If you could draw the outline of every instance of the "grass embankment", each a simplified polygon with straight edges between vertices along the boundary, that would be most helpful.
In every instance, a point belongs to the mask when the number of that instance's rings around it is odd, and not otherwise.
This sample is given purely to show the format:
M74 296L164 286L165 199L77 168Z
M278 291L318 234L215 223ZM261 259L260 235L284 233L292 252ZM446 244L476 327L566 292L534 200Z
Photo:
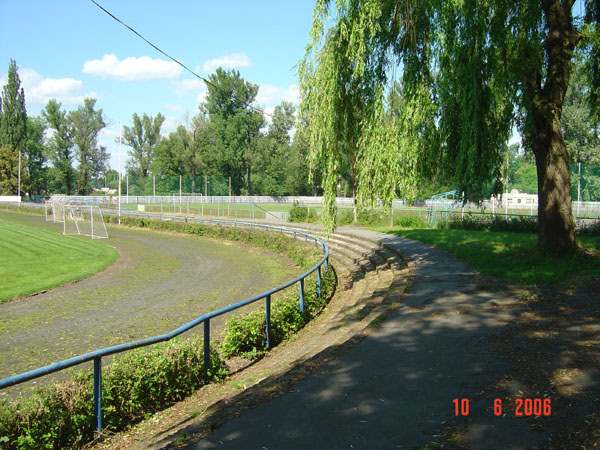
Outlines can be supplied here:
M590 276L600 274L600 236L581 236L578 243L587 250L570 256L557 257L543 252L537 247L537 235L530 233L449 229L444 229L386 228L386 232L427 243L447 251L468 264L482 274L500 277L527 284L538 283L560 282L574 276Z
M40 217L40 227L23 224L19 222L13 213L0 212L0 280L0 303L55 287L73 281L82 279L104 269L117 259L117 251L106 242L75 236L64 236L57 231L45 227Z

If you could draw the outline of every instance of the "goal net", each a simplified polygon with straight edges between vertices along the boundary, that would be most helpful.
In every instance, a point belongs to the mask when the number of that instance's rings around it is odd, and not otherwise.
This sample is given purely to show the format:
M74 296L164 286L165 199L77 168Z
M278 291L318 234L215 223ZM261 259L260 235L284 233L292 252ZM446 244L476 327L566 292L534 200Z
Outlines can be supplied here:
M45 219L50 222L57 223L63 223L65 219L64 204L61 200L53 200L45 202Z
M64 211L64 229L63 234L68 235L81 235L88 236L94 239L109 238L101 209L95 205L63 205Z

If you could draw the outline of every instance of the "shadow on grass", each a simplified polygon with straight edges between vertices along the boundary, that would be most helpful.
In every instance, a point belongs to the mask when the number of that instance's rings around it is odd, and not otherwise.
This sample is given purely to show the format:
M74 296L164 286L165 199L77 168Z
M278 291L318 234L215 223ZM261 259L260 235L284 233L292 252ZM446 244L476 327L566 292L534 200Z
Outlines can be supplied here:
M447 251L483 274L504 278L522 283L540 283L561 282L573 276L590 276L600 272L600 237L582 237L580 243L590 251L569 256L559 257L542 252L537 246L537 236L527 233L460 230L419 229L393 230L393 234L420 241L440 248Z

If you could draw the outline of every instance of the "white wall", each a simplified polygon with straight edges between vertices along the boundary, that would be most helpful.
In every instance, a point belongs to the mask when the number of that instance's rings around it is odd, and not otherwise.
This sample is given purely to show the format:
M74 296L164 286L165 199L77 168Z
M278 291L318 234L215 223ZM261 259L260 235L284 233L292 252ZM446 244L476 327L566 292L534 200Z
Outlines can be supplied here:
M19 196L0 196L0 203L10 203L21 202L21 197Z

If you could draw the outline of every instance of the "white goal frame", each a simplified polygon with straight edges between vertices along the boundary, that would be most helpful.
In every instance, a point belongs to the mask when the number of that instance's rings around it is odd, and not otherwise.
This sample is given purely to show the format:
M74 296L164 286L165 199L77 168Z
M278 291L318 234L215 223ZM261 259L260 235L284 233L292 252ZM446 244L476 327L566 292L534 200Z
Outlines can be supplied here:
M63 235L78 235L87 236L93 239L102 239L109 238L102 211L100 207L96 205L68 205L64 205L63 216ZM88 220L85 214L89 214L89 229L88 226ZM66 229L71 225L69 230Z

